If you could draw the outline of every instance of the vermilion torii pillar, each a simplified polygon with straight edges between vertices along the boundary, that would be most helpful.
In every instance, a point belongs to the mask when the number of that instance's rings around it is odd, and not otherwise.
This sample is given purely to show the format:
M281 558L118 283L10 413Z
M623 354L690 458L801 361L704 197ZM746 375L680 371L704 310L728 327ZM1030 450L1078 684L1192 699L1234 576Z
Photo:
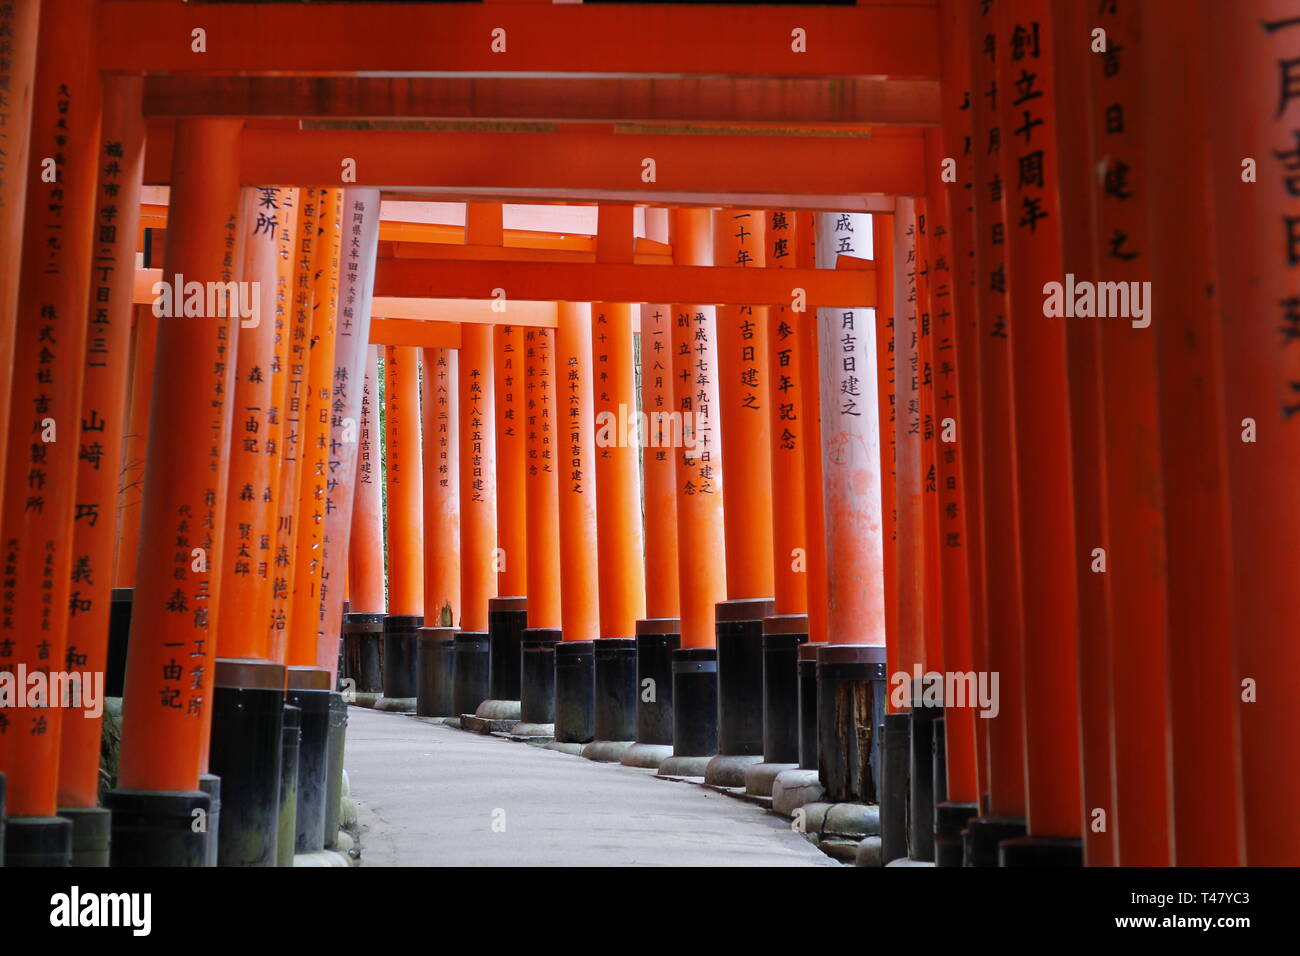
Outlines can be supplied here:
M884 550L875 314L867 308L819 307L816 314L820 375L821 443L829 590L828 644L817 651L819 771L829 799L879 802L882 754L875 729L883 723L885 700L885 641ZM816 216L818 266L832 269L841 255L870 260L872 251L872 220L868 214L821 213ZM861 728L863 718L870 719L870 730Z
M1053 27L1048 0L1015 0L999 5L995 13L998 88L1015 90L1023 68L1044 96L1020 104L1010 95L997 100L1003 137L1002 170L1014 414L1015 452L1025 638L1023 645L1027 838L1004 842L999 849L1002 865L1023 865L1046 856L1064 863L1081 863L1081 782L1079 766L1078 601L1075 562L1082 559L1075 537L1073 513L1060 507L1072 494L1068 392L1064 326L1043 320L1043 287L1062 276L1057 123L1054 107Z
M520 722L513 731L521 737L551 737L554 732L554 644L562 639L561 619L558 475L560 469L558 420L556 411L555 330L529 327L525 333L527 458L526 470L527 570L529 588L527 615L528 628L524 634L521 656Z
M636 622L636 741L619 759L624 765L656 768L673 753L672 652L681 647L676 476L681 430L674 427L672 333L672 307L667 304L644 304L640 306L640 373L642 424L641 444L644 490L645 580L646 619Z
M489 613L489 700L479 707L478 716L488 719L517 719L520 695L521 641L527 625L527 552L526 475L527 437L524 426L526 384L524 330L521 326L499 325L493 327L497 473L497 545L498 597L491 599ZM500 206L495 206L496 221L500 219Z
M994 97L983 95L998 85L996 57L1000 42L993 9L981 9L970 32L972 87L977 302L980 335L979 364L984 523L983 543L987 573L983 622L975 622L985 644L985 669L999 675L999 712L988 720L988 774L981 817L968 822L963 859L967 866L997 866L998 842L1024 833L1025 799L1024 740L1021 645L1024 631L1021 603L1020 550L1014 474L1013 409L1010 366L1013 329L1009 322L1006 232L1016 226L1001 202L1006 186L1000 162L1001 143L1010 143L1010 127L1005 135ZM900 471L900 509L903 502ZM900 516L900 538L904 534Z
M713 305L674 304L672 337L673 410L680 416L681 452L676 457L679 597L681 610L681 648L673 652L673 755L660 765L660 774L701 775L717 749L717 695L716 608L726 597L726 546L723 507L723 450L719 425L718 344L716 311ZM678 265L713 265L712 216L708 210L673 209L670 222L674 261Z
M774 614L763 622L762 647L762 762L745 770L746 791L762 796L771 796L776 774L799 767L798 672L799 646L808 641L808 556L805 467L806 423L802 348L800 326L812 319L806 312L792 306L768 309L763 333L766 337L768 365L764 372L770 448L773 537ZM792 211L778 210L765 213L764 260L769 268L795 268L798 258L798 219Z
M453 716L453 669L455 623L460 602L461 583L457 350L445 348L422 349L422 420L423 444L424 588L425 624L419 631L417 657L417 715L444 718Z
M293 592L289 624L287 702L301 709L302 733L298 757L298 782L294 850L296 854L312 853L324 848L326 815L329 703L332 680L331 669L320 666L321 592L328 497L329 430L337 330L342 222L342 189L321 189L317 241L313 250L310 343L306 365L306 394L303 400L299 442L298 495L294 532Z
M111 857L113 865L203 865L206 834L194 829L195 819L206 816L210 797L197 789L205 757L218 617L232 391L238 321L207 309L207 295L198 317L179 312L174 297L159 324L132 627L128 656L118 787L106 801L114 814ZM234 256L239 192L237 165L242 121L222 119L186 119L177 124L164 282L229 282L235 278Z
M148 428L148 418L151 402L153 361L156 350L158 319L150 306L137 305L135 309L134 328L131 351L131 378L128 396L128 421L124 437L119 482L118 516L114 557L114 588L132 589L135 581Z
M1234 685L1240 722L1242 790L1247 865L1286 865L1300 863L1300 837L1288 808L1300 801L1300 765L1279 755L1280 742L1295 739L1300 727L1300 698L1284 675L1300 674L1300 647L1295 640L1300 614L1294 587L1295 569L1300 563L1300 520L1294 478L1300 465L1300 221L1296 179L1300 98L1296 93L1296 64L1300 54L1300 24L1293 5L1279 0L1260 0L1244 5L1201 4L1206 34L1224 54L1223 64L1207 77L1210 115L1220 118L1210 152L1223 337L1236 674Z
M384 621L384 699L377 705L382 709L413 710L416 693L416 636L423 623L423 491L419 385L419 350L412 346L386 346L384 367L385 445L385 485L390 518L387 528L389 593L389 612Z
M1152 319L1157 351L1168 582L1169 680L1173 864L1197 866L1236 866L1244 861L1244 826L1240 785L1242 752L1238 735L1243 706L1234 663L1230 580L1232 558L1225 444L1239 440L1238 423L1225 417L1219 296L1232 294L1216 276L1213 202L1188 197L1212 197L1209 148L1210 102L1204 84L1188 84L1184 77L1220 78L1211 67L1218 55L1208 38L1218 36L1208 18L1190 17L1176 0L1155 0L1141 6L1144 53L1143 98L1148 162L1159 174L1148 179L1151 221L1163 224L1159 242L1150 246L1151 287L1159 290L1159 314ZM1203 779L1207 769L1225 784L1215 791L1215 813L1205 813ZM1211 299L1191 277L1213 277L1220 295ZM1236 192L1257 188L1223 176L1232 203ZM1091 819L1085 832L1087 862L1092 863ZM1165 108L1171 101L1182 104L1178 111Z
M277 399L284 373L284 351L277 330L278 265L286 232L291 232L296 210L295 190L244 187L240 214L241 279L256 309L252 318L240 319L232 413L225 542L221 566L221 629L218 635L214 678L210 770L222 780L224 789L217 865L274 866L277 859L284 666L270 659L270 618L281 448L272 426L279 417Z
M723 453L734 474L744 474L744 480L730 483L724 502L727 555L727 600L717 610L719 758L705 771L707 784L743 787L745 767L762 761L762 621L772 615L774 586L770 424L768 415L767 308L723 305L717 308L719 388ZM721 268L765 267L765 212L758 210L715 210L713 228L714 266Z
M56 676L65 670L77 468L77 439L87 332L87 310L101 102L98 77L91 68L96 5L88 0L53 0L45 6L33 96L30 153L28 168L6 172L26 188L28 213L22 231L22 274L17 297L17 329L13 339L14 376L9 411L2 525L6 571L0 632L0 666L11 673L26 708L7 698L0 709L0 769L8 779L6 856L7 865L68 865L71 848L71 824L55 815L63 701L54 699L49 688L35 701L28 692L27 672Z
M594 641L600 634L595 446L591 352L592 316L590 303L560 302L556 332L556 407L558 426L560 547L563 572L560 579L563 641L555 647L555 740L551 747L579 752L593 734Z
M382 692L381 654L382 624L386 612L383 533L381 448L378 432L379 419L378 346L367 345L358 422L356 482L348 556L349 610L344 622L345 668L358 702L373 704Z
M129 378L132 302L144 145L144 121L141 114L142 78L110 75L103 80L103 117L88 312L89 331L84 362L73 537L68 641L64 667L103 703L109 625L118 471L126 420L126 394ZM73 866L108 866L110 825L109 812L98 807L102 711L73 706L64 713L59 759L59 815L73 820Z
M593 307L593 346L595 434L595 468L598 516L600 638L595 650L593 743L582 754L595 760L618 761L635 737L636 699L636 625L646 614L645 568L640 469L640 430L637 425L633 306L625 303L600 303ZM630 241L632 230L630 207L624 207L629 215L622 222Z
M489 693L488 621L490 601L498 595L497 548L495 405L494 370L491 325L463 324L458 373L459 404L461 600L459 629L454 646L454 708L457 715L473 714Z
M37 52L38 25L41 6L39 0L24 3L11 3L0 7L0 32L7 40L6 56L0 62L0 88L6 91L6 102L0 109L0 151L7 159L0 172L0 274L0 422L9 422L14 337L19 293L24 211L26 196L30 123ZM4 474L8 443L0 441L0 479Z

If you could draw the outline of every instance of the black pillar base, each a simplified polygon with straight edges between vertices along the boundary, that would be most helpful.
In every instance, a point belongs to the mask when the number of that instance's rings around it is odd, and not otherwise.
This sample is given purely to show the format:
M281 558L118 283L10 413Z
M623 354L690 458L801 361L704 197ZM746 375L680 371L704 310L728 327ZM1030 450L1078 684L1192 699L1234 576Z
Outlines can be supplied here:
M418 672L416 716L445 718L458 715L454 708L454 652L456 629L452 627L425 627L420 628L417 640L417 668Z
M129 636L133 604L134 588L127 587L111 589L108 644L105 671L104 696L109 697L123 697Z
M1000 865L998 844L1005 840L1015 839L1024 836L1026 832L1024 819L996 817L979 817L968 820L963 834L964 848L964 865L968 867L995 867Z
M527 597L500 597L490 599L488 603L490 672L489 699L515 701L520 700L521 688L521 643L527 624Z
M554 646L555 682L555 743L560 744L577 744L592 741L594 734L594 641L561 641Z
M886 693L886 650L884 645L828 645L820 649L817 654L819 766L820 779L827 792L825 800L832 803L877 804L883 790L881 744L876 728L884 721Z
M340 676L353 681L351 690L357 694L381 694L383 690L383 638L385 613L375 613L351 612L344 615L342 628L343 638L344 668Z
M968 821L978 816L977 804L946 801L935 804L934 812L935 864L939 867L962 867L964 862L964 846L962 834Z
M770 616L763 623L762 642L763 664L763 759L765 763L782 764L799 764L798 669L798 648L809 640L807 614Z
M281 764L278 823L276 847L276 867L292 867L296 840L296 825L298 794L298 763L301 738L302 709L285 702L283 709Z
M110 864L112 814L107 808L98 807L61 807L58 811L59 816L72 822L73 829L70 866L106 869Z
M219 838L221 827L221 777L211 773L206 773L199 776L199 789L209 797L209 809L207 814L204 835L205 839L204 860L203 867L214 867L218 866Z
M383 624L383 696L391 700L410 701L413 708L417 692L416 659L417 633L423 622L423 617L419 615L390 615L385 617Z
M5 824L4 867L65 867L72 866L73 822L61 816L48 817L9 817Z
M105 805L112 813L111 867L203 867L207 865L208 844L206 832L196 832L193 826L200 810L206 816L211 808L208 794L198 790L164 792L150 791L114 790L106 796Z
M453 704L457 715L473 715L481 703L489 697L490 687L490 650L489 635L484 632L458 632L454 638L454 649Z
M929 862L934 860L933 808L936 802L935 789L933 748L934 722L943 713L941 704L925 704L922 695L924 678L914 684L911 713L910 804L908 844L910 859Z
M584 749L583 756L600 761L617 761L625 749L635 740L637 689L636 660L636 638L603 638L595 642L593 692L594 700L593 741L589 748Z
M521 677L520 722L513 731L520 736L553 737L555 714L554 698L555 682L554 646L562 640L562 632L557 629L530 628L525 630L521 642Z
M681 648L672 652L673 684L673 710L674 732L673 758L711 758L718 751L718 676L717 650L713 648Z
M274 867L277 857L284 704L285 668L268 661L220 659L216 662L209 766L225 783L223 822L217 834L218 867Z
M1083 866L1083 847L1081 839L1025 836L1006 840L999 844L999 865L1003 867L1051 867L1056 868L1079 867Z
M763 621L774 613L774 603L770 598L724 601L716 605L716 630L718 674L718 751L720 755L761 756L763 751Z
M907 818L909 810L910 734L911 716L906 711L884 715L881 725L883 761L880 803L881 837L881 861L886 864L893 860L907 857Z
M294 850L295 854L319 852L324 848L325 822L325 804L327 792L327 751L330 689L328 672L312 667L289 667L286 702L301 709L301 737L299 746L297 776L297 800Z
M328 850L336 845L340 824L346 731L348 720L348 706L340 692L332 692L329 698L329 721L327 741L327 775L324 838L324 845Z
M673 740L673 682L672 653L680 647L680 619L645 619L637 622L636 653L636 728L635 739L637 743L672 746Z
M817 725L818 715L816 667L818 650L827 645L823 642L809 642L799 646L797 652L797 704L799 740L798 749L798 761L801 770L819 770L819 741Z

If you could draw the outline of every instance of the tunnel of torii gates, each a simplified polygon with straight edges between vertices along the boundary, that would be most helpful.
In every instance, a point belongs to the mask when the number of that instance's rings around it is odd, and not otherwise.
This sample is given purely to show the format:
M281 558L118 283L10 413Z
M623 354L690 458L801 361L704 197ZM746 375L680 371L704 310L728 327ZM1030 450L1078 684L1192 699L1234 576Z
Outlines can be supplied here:
M0 362L4 383L0 752L8 865L285 865L334 841L347 703L414 712L773 796L788 775L826 801L879 806L880 857L962 865L1299 864L1300 570L1300 6L1291 0L992 0L744 7L494 4L188 4L166 0L0 1ZM99 789L103 697L123 697L118 775Z

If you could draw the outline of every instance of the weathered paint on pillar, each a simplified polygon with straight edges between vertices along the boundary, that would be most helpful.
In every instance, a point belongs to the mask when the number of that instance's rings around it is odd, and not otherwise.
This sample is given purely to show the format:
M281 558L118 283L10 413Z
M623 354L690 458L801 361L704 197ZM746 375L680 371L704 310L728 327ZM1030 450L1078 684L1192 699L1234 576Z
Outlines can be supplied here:
M900 601L898 559L899 546L897 484L898 437L898 368L896 358L896 304L894 294L894 216L872 215L872 258L876 273L876 304L875 312L877 375L881 453L881 489L884 551L883 562L886 626L886 656L887 672L892 675L899 672L899 623ZM886 701L887 713L900 711L893 694Z
M1021 69L1034 76L1034 89L1045 95L1020 103L1007 94L998 101L1005 148L1001 154L1010 314L1016 467L1024 618L1026 817L1030 836L1077 837L1081 832L1078 600L1074 566L1079 557L1072 512L1059 506L1072 495L1068 385L1064 326L1057 320L1046 320L1042 309L1044 284L1063 279L1057 155L1053 29L1047 0L1011 0L996 8L998 88L1023 95Z
M727 564L727 595L729 599L771 598L774 591L770 424L766 406L768 400L767 367L766 307L722 305L716 308L721 439L722 453L736 475L744 475L744 480L730 483L724 502ZM760 210L714 210L714 267L763 268L765 264L765 213Z
M496 477L492 329L489 325L465 324L462 328L462 342L458 368L460 448L461 618L459 626L462 631L486 633L488 629L488 601L498 595L495 559L496 540Z
M51 0L45 6L34 85L30 154L26 168L9 173L26 187L26 215L22 233L22 268L17 297L17 327L13 339L13 369L2 521L5 573L0 621L0 669L51 672L66 670L66 652L79 448L77 437L87 334L87 305L95 196L100 98L98 75L92 70L96 4L87 0ZM61 700L44 700L41 707L0 709L0 769L8 776L7 816L51 816L55 812L62 713ZM46 155L55 158L56 181L46 183L41 164Z
M640 308L640 363L641 407L647 432L641 437L644 480L646 617L676 619L680 613L678 569L678 540L676 490L676 462L679 452L673 436L672 349L671 343L672 309L668 304L643 304Z
M559 307L556 335L557 405L559 449L559 497L562 628L564 640L592 640L600 636L594 418L591 355L591 304L562 302Z
M499 554L498 594L505 596L527 595L527 569L526 477L527 437L524 427L525 377L524 360L524 329L520 326L499 325L494 327L494 350L497 480L497 530Z
M555 331L544 328L529 328L526 332L527 447L526 502L529 589L527 615L529 628L559 629L561 625L558 477L555 358L554 353Z
M1246 847L1246 865L1294 865L1300 862L1300 833L1291 810L1300 800L1300 763L1284 757L1286 744L1300 736L1300 695L1295 693L1294 675L1300 674L1300 602L1296 602L1295 570L1300 564L1300 519L1295 478L1300 471L1300 248L1300 204L1295 169L1300 98L1296 92L1296 64L1300 54L1300 24L1293 2L1259 0L1243 4L1203 3L1200 8L1216 59L1207 74L1210 116L1217 118L1210 147L1218 262L1216 297L1221 304L1231 526L1234 632ZM1245 181L1243 160L1256 160L1256 182Z
M423 487L419 405L419 349L411 346L385 346L385 442L384 455L386 496L388 512L387 536L388 554L388 600L390 613L396 615L423 615Z
M823 490L825 505L829 585L828 641L834 644L885 644L886 632L883 567L884 557L875 317L872 308L821 308L817 310L822 426ZM871 218L868 214L824 213L817 215L818 265L831 268L839 254L871 259Z
M768 310L766 330L768 366L766 375L771 460L774 588L775 614L806 614L808 607L808 546L806 533L804 443L808 441L804 409L806 389L801 367L800 325L809 318L807 314L784 306ZM768 268L794 268L796 264L797 222L793 211L766 212L765 255Z
M148 416L151 404L153 363L157 345L158 319L149 305L136 305L134 309L130 381L128 396L128 418L120 462L118 508L113 577L113 587L133 587L135 582L148 431Z
M1168 734L1166 553L1156 368L1156 337L1152 329L1123 317L1079 317L1059 321L1098 325L1105 483L1106 559L1104 581L1108 591L1111 673L1113 795L1108 823L1115 835L1116 864L1126 866L1168 866L1171 860L1170 761ZM1090 279L1097 282L1150 283L1150 252L1155 242L1147 221L1148 183L1159 172L1148 165L1142 129L1149 120L1141 102L1145 47L1138 3L1098 9L1092 23L1107 31L1107 42L1118 58L1091 55L1085 75L1091 88L1092 157L1091 199L1097 216ZM1091 551L1080 542L1085 561ZM1063 70L1057 86L1067 84Z
M320 211L313 257L311 321L298 449L298 500L293 532L294 542L293 586L288 631L288 665L303 667L318 667L317 648L320 631L321 584L327 498L329 422L337 329L342 191L328 188L319 192Z
M925 664L923 637L927 624L924 596L924 565L923 500L921 375L919 345L920 312L916 276L916 215L913 200L900 196L893 219L893 281L895 312L895 345L897 357L896 488L897 501L899 617L897 670L912 674L915 666Z
M287 663L291 621L294 611L293 598L296 562L296 545L303 462L306 455L307 407L312 329L314 262L321 216L323 189L302 189L298 194L293 235L293 266L286 349L287 354L286 371L280 403L284 420L279 502L275 549L275 573L273 577L270 650L272 661Z
M600 633L601 637L634 637L636 620L646 617L645 561L642 519L639 432L636 423L636 388L634 358L633 307L625 303L604 303L593 306L592 357L594 371L595 465L598 523Z
M423 383L422 410L424 470L424 602L426 625L433 627L454 627L460 602L460 525L457 363L457 349L427 348L422 350Z
M367 345L365 352L365 361L358 424L356 483L348 560L349 605L354 613L384 613L386 606L385 593L383 527L380 463L380 443L378 439L378 345Z
M239 321L203 308L198 316L184 314L173 299L159 323L136 581L127 665L118 786L122 790L193 791L205 766L219 605L232 391ZM230 282L236 278L235 250L239 193L237 168L242 120L201 118L178 120L173 157L171 203L163 279L167 282Z
M982 637L987 671L999 673L1000 707L998 715L988 719L989 750L988 815L1017 819L1025 817L1024 740L1021 645L1023 637L1018 521L1014 469L1010 375L1010 327L1008 320L1005 220L1001 199L1005 188L1000 163L1003 126L993 98L983 95L997 84L995 54L999 40L992 9L981 9L971 32L973 139L976 210L976 275L980 330L979 366L983 483L985 565L988 570Z
M1224 677L1237 674L1232 645L1231 568L1226 442L1240 437L1225 421L1219 302L1191 277L1203 277L1218 290L1208 154L1209 105L1203 83L1187 83L1185 77L1215 78L1212 36L1202 18L1188 16L1178 0L1150 0L1141 7L1146 62L1143 97L1149 164L1161 173L1148 179L1150 218L1161 227L1160 241L1150 248L1151 288L1159 290L1159 313L1149 331L1156 335L1169 592L1168 649L1174 864L1182 866L1236 866L1244 859L1239 726L1241 704L1239 682ZM1215 790L1215 814L1205 814L1203 778L1207 768L1221 783ZM1166 105L1177 100L1182 108L1170 111Z
M350 545L356 481L360 404L368 347L380 211L380 192L374 189L350 188L343 190L340 283L330 418L326 516L322 581L322 603L317 666L334 672L338 665L338 643L343 615L344 587Z
M6 41L5 55L0 60L0 90L4 90L4 98L0 100L0 153L5 161L0 166L0 422L9 422L16 320L19 294L24 212L26 206L29 136L34 91L40 0L0 5L0 34ZM0 442L0 480L5 473L7 442Z
M274 534L278 513L278 462L282 449L270 434L272 418L277 417L274 374L276 363L276 283L279 246L279 217L293 212L281 206L283 192L277 188L243 188L240 221L241 279L256 305L256 320L240 318L234 389L231 394L232 420L224 550L221 567L221 619L224 623L218 635L217 656L224 658L270 659L270 629L265 626L270 610L274 563Z
M800 373L803 380L811 385L803 391L804 407L805 528L808 545L808 606L810 642L826 643L828 639L829 586L828 582L822 464L820 390L820 370L817 339L818 332L815 312L807 313L807 302L791 305L803 309L797 331L800 347ZM796 215L796 267L811 268L816 266L815 213L799 211Z
M720 441L716 315L714 306L674 304L671 336L674 410L679 413L683 439L676 470L678 533L678 565L682 647L713 647L716 641L715 626L716 605L727 598L726 575L726 541L723 510L723 447ZM671 211L674 263L682 265L712 265L711 215L707 210L675 209Z
M144 121L140 110L144 78L109 75L103 80L103 128L100 145L89 306L80 421L67 647L62 670L80 674L83 685L102 699L102 676L106 668L118 470L125 427L135 255L144 151ZM65 712L60 745L58 801L60 807L92 807L98 803L102 720L91 711L73 707Z

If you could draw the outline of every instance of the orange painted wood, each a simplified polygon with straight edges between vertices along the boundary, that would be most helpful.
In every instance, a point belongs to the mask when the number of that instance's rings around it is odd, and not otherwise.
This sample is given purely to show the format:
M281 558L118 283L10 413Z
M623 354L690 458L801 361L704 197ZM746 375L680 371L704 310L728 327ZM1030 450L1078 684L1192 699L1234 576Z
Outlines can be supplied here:
M90 278L101 101L98 78L85 64L93 45L95 5L83 0L53 0L45 5L45 28L39 31L33 98L30 149L26 167L7 171L26 191L26 214L21 234L22 268L17 280L17 326L12 339L13 376L7 435L7 466L0 526L6 565L0 633L0 666L20 676L21 668L48 673L66 671L71 573L75 566L73 547L82 385L88 332L87 295ZM55 814L63 708L59 700L45 700L41 706L0 711L0 768L8 777L7 813L11 816L49 816ZM56 182L43 181L42 159L55 156ZM10 384L0 367L0 384Z
M593 409L595 416L595 473L597 493L600 637L626 638L635 636L636 621L646 616L646 568L643 530L639 440L636 430L636 385L634 351L633 306L625 303L596 303L592 310ZM627 234L631 235L629 214Z
M497 473L497 532L499 555L498 594L510 596L527 595L526 459L527 455L527 436L524 426L526 385L524 345L525 331L522 327L499 325L493 329Z
M434 627L454 627L460 602L460 481L457 372L458 356L453 349L433 348L422 352L423 388L422 400L424 509L424 604L426 625Z
M715 624L716 605L728 597L726 579L726 546L723 506L723 449L721 440L718 374L718 332L714 305L673 304L673 326L671 336L674 410L680 413L684 441L677 462L678 565L682 647L711 647L716 643ZM712 216L708 210L674 209L669 212L675 264L711 267L713 259Z
M460 482L461 580L460 630L468 632L486 632L488 628L488 601L497 596L496 461L492 329L487 326L466 326L462 333L462 345L458 359Z
M745 477L729 484L724 500L728 599L771 598L774 592L770 428L767 410L767 310L746 306L718 305L716 313L718 336L718 369L722 452L734 475ZM713 213L714 268L720 272L765 268L765 213L760 210L718 210Z
M559 471L558 420L556 416L556 388L553 330L529 328L525 331L527 456L526 469L527 570L529 583L528 624L530 628L560 629L561 623L558 481Z
M1234 674L1226 442L1236 437L1225 418L1219 295L1209 168L1209 105L1204 82L1185 83L1183 76L1217 82L1208 25L1198 17L1180 16L1181 6L1171 0L1156 0L1141 6L1144 58L1143 95L1148 162L1159 174L1148 178L1148 213L1160 240L1150 246L1151 281L1160 291L1160 310L1150 330L1156 336L1168 586L1168 680L1172 781L1173 863L1182 866L1236 866L1244 860L1244 826L1242 813L1239 685L1226 677ZM1202 813L1206 770L1220 780L1213 819ZM1176 99L1182 107L1174 112L1161 107ZM1204 294L1212 281L1217 294Z
M1300 256L1300 207L1292 165L1299 105L1294 95L1294 63L1300 56L1300 27L1293 4L1277 0L1227 5L1204 3L1199 7L1215 58L1213 70L1205 76L1210 116L1217 120L1209 146L1217 262L1214 296L1221 315L1223 357L1236 671L1232 683L1239 717L1246 865L1294 865L1300 862L1300 835L1286 810L1300 798L1300 763L1279 757L1279 747L1300 733L1300 699L1290 675L1300 674L1300 645L1295 640L1300 609L1295 597L1294 570L1300 562L1300 504L1293 479L1300 464L1300 352L1294 332ZM1257 183L1243 182L1243 159L1257 160ZM1242 441L1248 418L1255 422L1256 442ZM1254 682L1254 702L1245 700L1246 680Z
M226 315L159 320L135 591L127 666L118 787L128 790L195 790L205 765L211 711L209 699L218 628L219 591L227 484L227 457L237 324ZM198 119L184 122L178 133L172 205L165 258L165 277L184 276L186 282L232 281L235 277L233 258L226 258L236 239L239 190L233 162L241 130L239 121Z
M322 633L321 596L327 503L329 423L337 325L340 250L342 239L342 189L328 189L318 192L319 214L311 270L312 303L309 346L307 350L298 447L298 491L294 530L294 554L291 612L289 616L287 663L291 666L318 667L317 645Z
M1043 286L1062 277L1057 118L1053 105L1057 79L1053 58L1053 25L1047 0L1012 0L996 10L999 90L1014 90L1022 69L1031 72L1044 96L1019 106L1011 95L1001 95L998 100L1004 147L1001 155L1010 311L1015 448L1024 617L1026 816L1030 836L1079 837L1082 827L1079 690L1078 595L1074 564L1080 557L1072 512L1059 507L1072 495L1069 408L1064 325L1043 319ZM1034 157L1042 149L1043 178L1020 174L1023 157Z
M113 587L134 587L141 512L149 411L151 400L153 360L156 349L158 320L150 306L135 304L131 351L131 377L128 395L128 420L123 440L120 471L118 480L119 490L116 540L114 554Z
M556 336L556 408L558 427L558 458L559 542L563 572L560 577L563 640L592 640L600 636L600 615L598 581L597 497L596 488L592 353L592 316L590 303L560 302Z
M1000 162L1001 143L1008 141L993 98L985 94L998 83L995 58L999 37L993 9L978 9L971 32L973 160L976 207L976 273L979 320L979 357L982 489L986 578L984 620L976 622L976 646L984 645L985 668L999 674L1000 714L988 719L988 804L984 811L990 816L1023 819L1025 811L1024 739L1021 644L1023 640L1018 513L1014 473L1010 371L1010 326L1008 321L1006 235L1007 221L1001 201L1005 188Z
M370 343L382 345L411 345L423 348L436 348L459 349L461 342L460 325L456 323L422 320L373 318L370 329Z
M349 609L355 613L386 613L382 500L382 465L379 429L378 347L369 344L366 351L359 420L356 484L348 559ZM457 536L455 548L459 552L459 540Z
M104 78L99 177L95 193L95 225L86 346L78 450L67 646L63 670L79 674L88 689L106 668L118 471L126 423L126 396L129 379L133 271L143 156L142 77L113 76ZM98 803L102 718L77 707L65 711L60 742L58 806L91 807Z
M0 422L9 422L14 340L19 293L24 214L28 182L24 174L28 167L29 132L34 92L40 0L26 3L5 5L0 12L0 32L7 41L6 55L0 62L0 82L6 94L5 123L0 128L0 150L7 161L0 171ZM8 443L0 441L0 478L4 475Z
M806 614L808 609L808 566L807 515L803 504L807 493L804 461L807 438L806 392L816 386L803 378L800 325L811 319L806 312L795 312L791 306L769 309L765 328L768 366L765 370L771 458L773 563L775 614ZM792 210L778 210L765 213L765 259L771 268L793 268L796 262L797 218Z
M944 669L942 637L945 625L943 599L944 583L940 558L941 536L939 525L938 425L936 418L936 372L934 319L930 297L932 282L930 248L934 228L929 213L929 199L922 197L914 200L915 220L915 258L908 270L909 281L914 283L916 301L917 358L916 379L920 403L921 529L922 597L925 623L922 635L922 660L927 670L940 671Z
M894 296L894 221L892 216L872 215L872 256L877 270L879 297L875 315L881 468L882 526L883 548L882 574L884 583L887 670L890 675L899 673L900 631L899 543L898 522L899 509L897 487L898 465L899 380L900 372L897 359L897 306ZM887 713L899 711L891 694L886 703Z
M640 307L640 368L641 408L646 417L646 432L641 436L644 483L646 617L651 618L678 618L680 613L680 586L678 574L678 538L676 488L676 463L681 451L672 444L671 414L673 410L673 389L672 310L669 304L645 304Z
M301 9L293 5L274 5L258 12L258 30L249 35L246 10L215 9L205 16L209 52L202 69L212 72L482 72L751 74L757 61L769 75L938 77L935 11L925 4L909 2L800 10L797 19L807 32L812 56L792 49L789 12L763 7L747 10L743 18L722 7L613 8L601 6L398 4L371 5L362 19L346 8ZM99 50L100 69L187 72L196 68L188 47L170 41L188 36L192 18L182 10L144 0L107 0ZM492 29L506 30L506 50L495 54L489 47ZM717 39L726 36L729 42L720 50Z
M389 614L420 615L424 613L423 594L424 585L423 500L423 467L420 428L419 349L389 346L384 351L384 391L385 425L384 465L386 499L389 519L387 525Z

